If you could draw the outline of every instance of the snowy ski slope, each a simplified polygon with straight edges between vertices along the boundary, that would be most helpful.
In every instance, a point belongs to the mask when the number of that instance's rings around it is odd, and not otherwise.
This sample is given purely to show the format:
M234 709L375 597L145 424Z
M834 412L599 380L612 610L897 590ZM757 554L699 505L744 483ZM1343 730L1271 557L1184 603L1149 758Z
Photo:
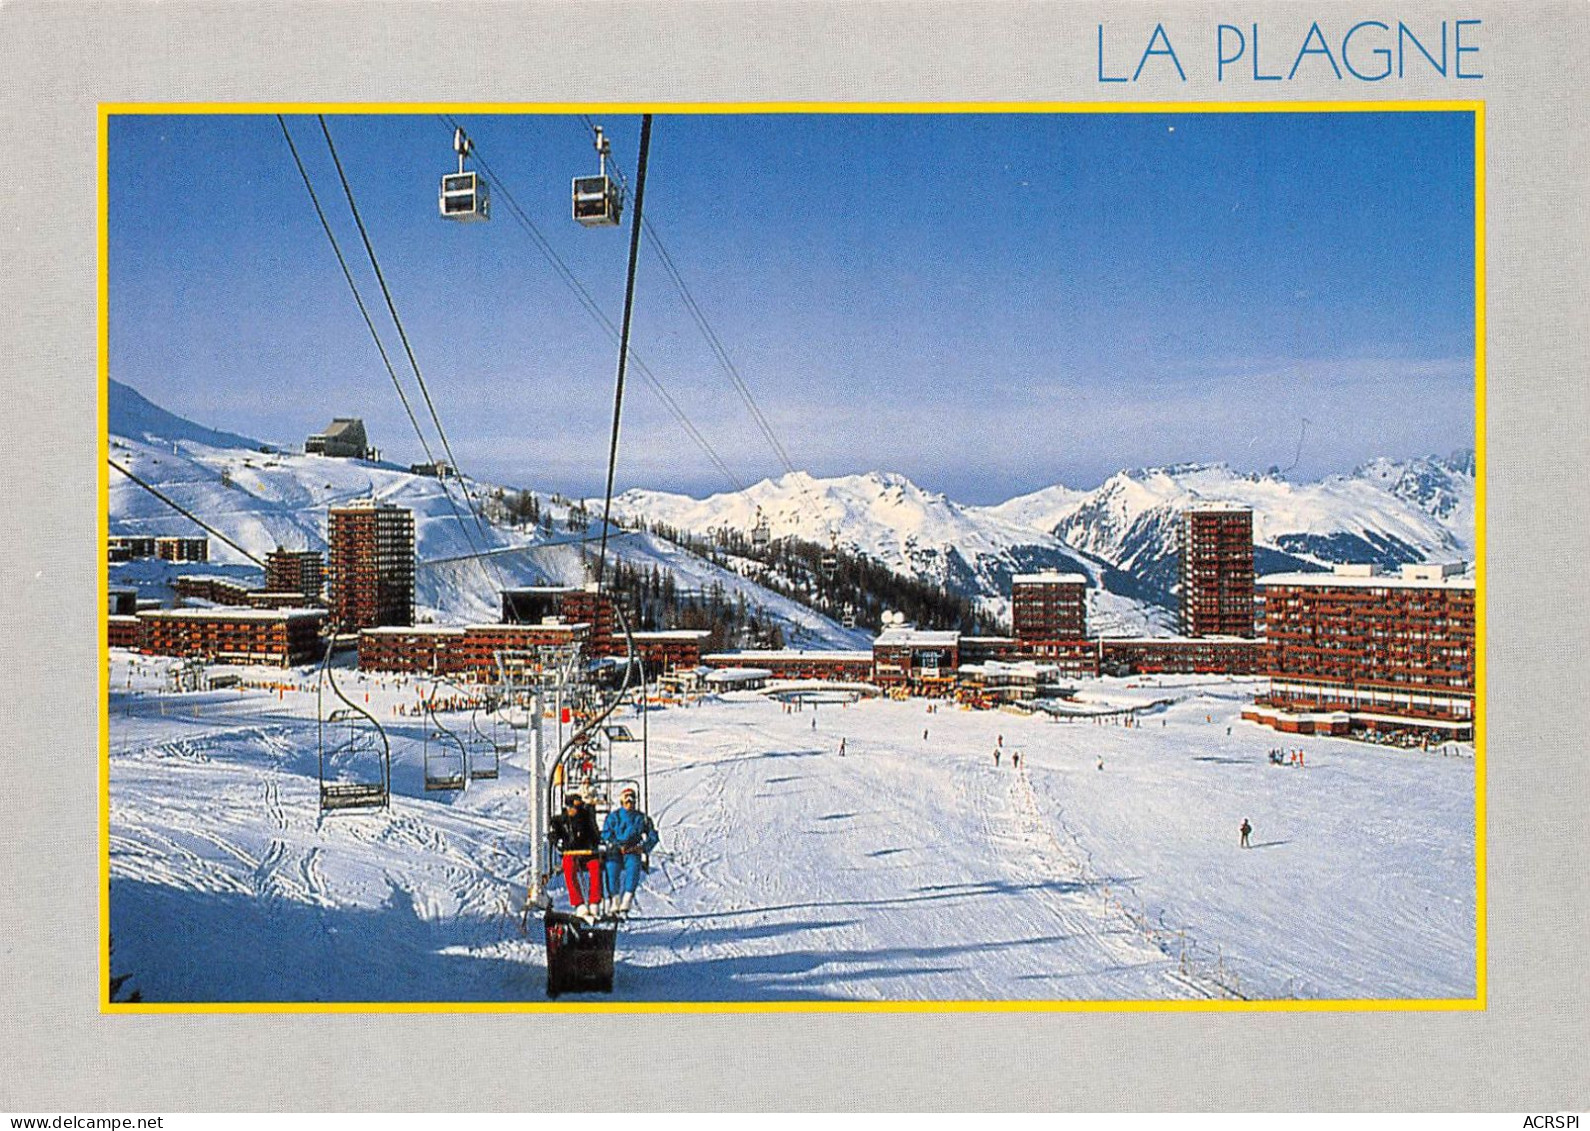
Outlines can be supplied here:
M1475 986L1474 761L1468 748L1416 753L1329 739L1306 739L1307 769L1276 768L1265 756L1279 736L1237 719L1248 683L1181 679L1150 687L1109 679L1084 684L1083 698L1101 712L1139 705L1139 726L1099 718L1062 722L882 700L793 711L751 694L651 714L651 806L663 838L634 919L621 935L614 1001L722 1002L1472 997ZM393 812L317 820L314 670L285 674L295 689L159 692L168 661L112 652L110 869L114 967L146 1001L348 1001L543 1002L544 967L538 938L520 932L527 859L527 748L461 795L423 792L420 719L394 713L419 691L398 677L344 675L340 682L387 724L394 744ZM1238 849L1237 825L1252 820L1254 848Z

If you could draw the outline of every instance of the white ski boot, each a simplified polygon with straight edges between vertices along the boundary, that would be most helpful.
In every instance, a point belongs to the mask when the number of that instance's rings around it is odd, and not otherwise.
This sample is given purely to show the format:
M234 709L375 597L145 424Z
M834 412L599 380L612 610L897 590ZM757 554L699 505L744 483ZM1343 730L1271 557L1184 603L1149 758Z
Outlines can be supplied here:
M625 892L618 897L617 906L617 915L621 918L627 919L631 911L634 897L634 892Z
M574 909L573 915L581 920L588 925L594 924L597 917L595 906L589 903L580 905Z

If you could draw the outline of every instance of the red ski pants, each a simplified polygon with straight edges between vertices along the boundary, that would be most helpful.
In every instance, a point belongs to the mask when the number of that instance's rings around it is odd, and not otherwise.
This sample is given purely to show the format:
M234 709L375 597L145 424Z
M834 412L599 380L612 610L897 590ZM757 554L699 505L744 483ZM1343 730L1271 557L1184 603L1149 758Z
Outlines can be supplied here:
M588 884L590 895L589 902L598 902L602 897L601 870L601 858L594 854L572 853L564 853L562 860L563 874L571 905L577 907L587 902L582 893L578 874L579 866L583 863L588 875Z

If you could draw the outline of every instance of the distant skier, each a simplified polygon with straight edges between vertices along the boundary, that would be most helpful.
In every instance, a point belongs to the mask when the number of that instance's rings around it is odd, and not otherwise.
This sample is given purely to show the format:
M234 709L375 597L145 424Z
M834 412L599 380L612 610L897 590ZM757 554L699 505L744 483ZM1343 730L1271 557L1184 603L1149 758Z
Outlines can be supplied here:
M606 875L610 899L607 909L612 914L627 915L631 909L635 893L639 886L642 870L649 867L648 854L658 844L659 836L650 818L638 808L637 793L633 787L626 787L620 794L621 807L609 813L602 829L602 841L608 852Z
M1102 772L1104 768L1104 760L1102 756L1098 756L1097 763L1097 769Z
M997 747L994 751L994 763L997 769L1001 763L1001 752Z
M565 797L564 811L551 819L550 834L553 845L562 855L562 870L571 907L575 915L588 919L595 919L602 896L602 881L601 838L596 825L594 814L576 793ZM582 891L577 873L582 863L588 875L589 901Z
M814 716L811 721L811 729L815 731L816 727L817 721L814 714Z
M1021 757L1019 750L1012 753L1012 767L1015 769L1019 769Z
M929 734L928 729L925 728L923 734L923 740L926 741L928 740L928 736Z
M839 743L838 754L842 759L846 753L846 740L842 737Z
M1240 847L1245 849L1250 847L1250 835L1252 831L1252 827L1247 818L1244 818L1239 830L1240 834Z

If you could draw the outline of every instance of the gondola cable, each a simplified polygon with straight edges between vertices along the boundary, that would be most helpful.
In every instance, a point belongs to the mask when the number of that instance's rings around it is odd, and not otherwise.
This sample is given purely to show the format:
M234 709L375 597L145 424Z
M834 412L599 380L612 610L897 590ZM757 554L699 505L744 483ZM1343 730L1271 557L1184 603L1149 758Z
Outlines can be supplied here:
M468 480L454 454L391 294L330 133L324 115L316 115L359 233L388 310L451 467L458 481L477 531L483 542L489 541L480 515L468 485ZM488 575L495 573L499 588L503 586L503 578L493 565L482 564Z
M318 218L368 330L428 461L435 467L437 461L371 316L327 218L283 116L278 114L277 119ZM443 476L438 480L454 519L458 524L474 556L479 556L479 550Z
M487 175L508 207L509 213L532 240L557 275L614 344L620 341L620 332L513 196L512 192L477 149L473 155L476 162ZM656 374L640 355L631 351L630 358L633 365L678 424L706 456L735 492L749 499L746 486L733 472L681 407ZM456 119L440 114L439 119L453 129L458 129Z

